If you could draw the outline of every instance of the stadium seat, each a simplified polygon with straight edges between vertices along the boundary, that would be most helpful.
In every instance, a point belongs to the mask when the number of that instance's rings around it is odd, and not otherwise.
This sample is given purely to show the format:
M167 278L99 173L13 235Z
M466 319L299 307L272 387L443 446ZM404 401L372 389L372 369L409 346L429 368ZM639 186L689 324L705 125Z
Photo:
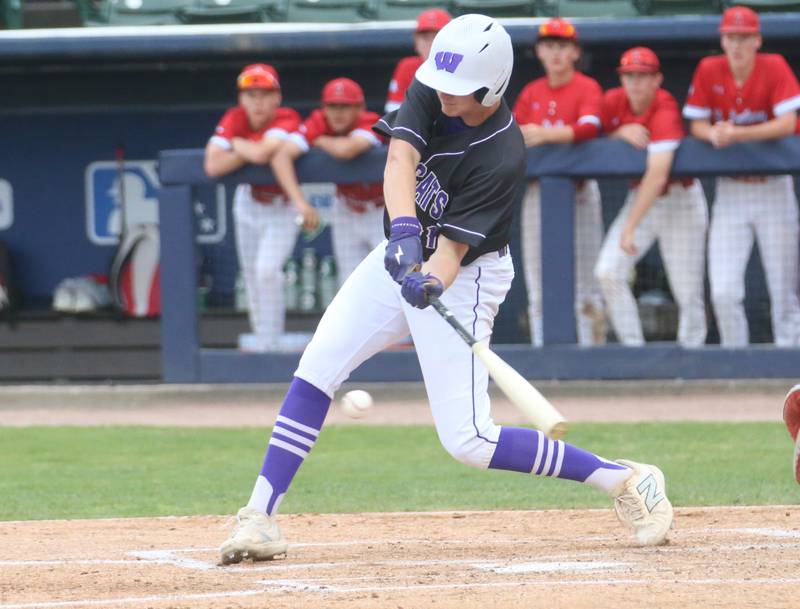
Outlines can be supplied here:
M495 17L517 17L532 16L536 14L536 0L453 0L453 14L460 15L471 13L480 13Z
M378 17L380 21L395 20L415 20L421 12L430 8L440 8L452 12L452 3L448 0L435 1L425 0L380 0L378 6Z
M269 21L285 20L285 4L279 0L194 0L190 5L178 9L178 18L184 23L255 23Z
M787 12L800 10L800 0L743 0L739 1L721 0L724 9L734 6L746 6L760 12L777 11L783 11Z
M356 22L374 19L377 14L375 0L289 0L288 15L288 20L292 22Z
M192 0L104 0L100 13L100 18L103 23L109 25L152 25L175 24L180 23L177 13L178 10L190 4Z
M720 13L721 0L631 0L634 6L639 14L645 15L703 14ZM742 4L740 1L735 4Z
M557 16L566 17L619 17L634 16L637 14L629 0L613 0L609 1L593 0L559 0L557 3Z

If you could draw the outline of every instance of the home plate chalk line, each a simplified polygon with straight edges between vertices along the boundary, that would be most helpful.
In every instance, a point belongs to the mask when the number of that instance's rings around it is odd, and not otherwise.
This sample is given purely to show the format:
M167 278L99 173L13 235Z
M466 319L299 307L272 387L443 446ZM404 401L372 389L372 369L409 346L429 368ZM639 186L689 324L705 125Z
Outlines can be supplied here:
M557 581L558 585L572 586L653 585L652 577L632 577L630 571L643 563L632 561L615 561L597 552L586 552L537 557L536 561L522 560L501 562L483 557L451 559L390 560L347 560L310 563L271 563L264 565L221 567L215 563L194 558L192 554L216 552L214 546L157 550L140 550L127 552L128 559L92 559L0 560L0 566L26 566L36 568L50 568L54 566L117 565L153 567L168 566L197 571L212 571L261 574L271 572L282 576L272 579L255 579L250 586L240 590L199 592L109 598L89 598L70 600L47 600L19 603L0 603L0 609L52 609L82 606L95 607L170 602L187 602L289 592L319 594L345 594L418 590L456 590L553 586L551 579L502 579L504 575L541 575L556 574L578 576ZM325 571L361 566L366 567L404 568L446 566L460 567L499 576L498 581L480 582L444 582L377 585L370 583L380 576L346 576L326 575ZM686 535L696 533L723 538L727 536L744 535L762 538L756 543L721 543L659 548L660 552L712 553L723 549L735 550L741 548L776 549L800 549L800 531L774 528L683 529ZM389 545L397 542L371 539L340 542L311 542L292 544L294 548ZM729 578L673 578L664 584L694 586L738 584L740 579L733 576ZM782 577L757 577L746 580L748 585L799 585L800 578ZM402 541L404 546L441 544L446 545L469 544L470 540L446 540L412 539ZM301 579L287 579L286 574L300 570L316 572L319 576L306 576ZM500 544L530 544L529 540L500 540ZM629 557L638 558L634 550Z

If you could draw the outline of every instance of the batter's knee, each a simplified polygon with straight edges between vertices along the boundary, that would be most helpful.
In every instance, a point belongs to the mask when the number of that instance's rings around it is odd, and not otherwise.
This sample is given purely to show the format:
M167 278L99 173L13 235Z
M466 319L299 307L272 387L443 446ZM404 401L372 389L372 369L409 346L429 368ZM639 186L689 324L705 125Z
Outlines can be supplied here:
M260 261L256 265L256 276L258 281L263 284L263 282L282 281L283 279L283 273L281 265L273 261L264 262Z
M463 464L480 469L487 469L495 449L497 443L490 443L488 440L473 436L468 439L451 438L447 439L439 436L443 446L452 457Z

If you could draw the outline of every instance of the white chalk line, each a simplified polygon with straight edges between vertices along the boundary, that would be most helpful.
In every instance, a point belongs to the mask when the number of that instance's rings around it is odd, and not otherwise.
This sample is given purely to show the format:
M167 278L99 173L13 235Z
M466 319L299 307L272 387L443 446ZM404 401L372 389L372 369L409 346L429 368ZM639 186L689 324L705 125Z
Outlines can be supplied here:
M104 606L131 603L167 602L165 601L182 602L196 600L202 600L218 598L227 598L253 596L265 593L265 589L254 589L248 590L187 594L155 595L143 597L136 597L101 599L94 599L38 602L15 604L0 604L0 609L44 609L75 606Z

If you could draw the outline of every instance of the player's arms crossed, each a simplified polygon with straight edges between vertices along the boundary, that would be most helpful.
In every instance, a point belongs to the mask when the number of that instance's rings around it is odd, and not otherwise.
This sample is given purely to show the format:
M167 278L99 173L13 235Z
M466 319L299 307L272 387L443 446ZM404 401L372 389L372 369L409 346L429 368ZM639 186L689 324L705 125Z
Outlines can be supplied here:
M575 131L572 126L558 126L546 127L538 124L530 123L531 124L520 125L526 147L530 147L543 144L568 144L575 142Z
M416 181L416 168L421 158L420 154L411 144L396 138L391 138L389 145L384 174L384 196L390 219L406 216L416 217L415 199Z
M302 216L304 230L313 231L318 226L319 218L315 209L308 201L302 191L296 173L294 165L295 160L306 153L300 146L291 140L284 140L272 157L270 164L274 176L286 195Z
M266 136L259 141L253 141L237 137L232 138L232 148L236 152L249 163L262 165L269 163L275 153L281 147L282 139L275 137Z
M650 135L649 131L645 126L635 123L629 123L621 126L610 134L609 137L622 140L628 143L638 149L646 149L650 142Z
M204 165L204 170L209 177L216 178L226 175L238 169L247 163L243 157L233 150L227 150L210 141L207 145L205 150Z
M374 146L374 142L362 136L352 134L344 136L319 136L313 143L314 146L319 148L332 157L343 160L350 160L362 154Z
M633 243L633 239L635 230L651 208L658 197L662 195L667 185L674 157L674 150L661 151L648 153L646 169L638 189L636 197L621 234L620 241L620 246L627 254L634 255L638 252Z
M718 149L737 142L770 140L783 138L791 135L795 132L797 121L797 111L791 111L762 123L751 125L735 125L729 121L721 121L712 125L708 119L698 119L691 121L690 132L694 137L710 142Z
M422 271L423 275L429 273L438 278L446 289L453 283L460 269L462 260L468 251L469 246L452 240L440 234L437 241L437 246L435 251L430 257L428 261L423 264Z

